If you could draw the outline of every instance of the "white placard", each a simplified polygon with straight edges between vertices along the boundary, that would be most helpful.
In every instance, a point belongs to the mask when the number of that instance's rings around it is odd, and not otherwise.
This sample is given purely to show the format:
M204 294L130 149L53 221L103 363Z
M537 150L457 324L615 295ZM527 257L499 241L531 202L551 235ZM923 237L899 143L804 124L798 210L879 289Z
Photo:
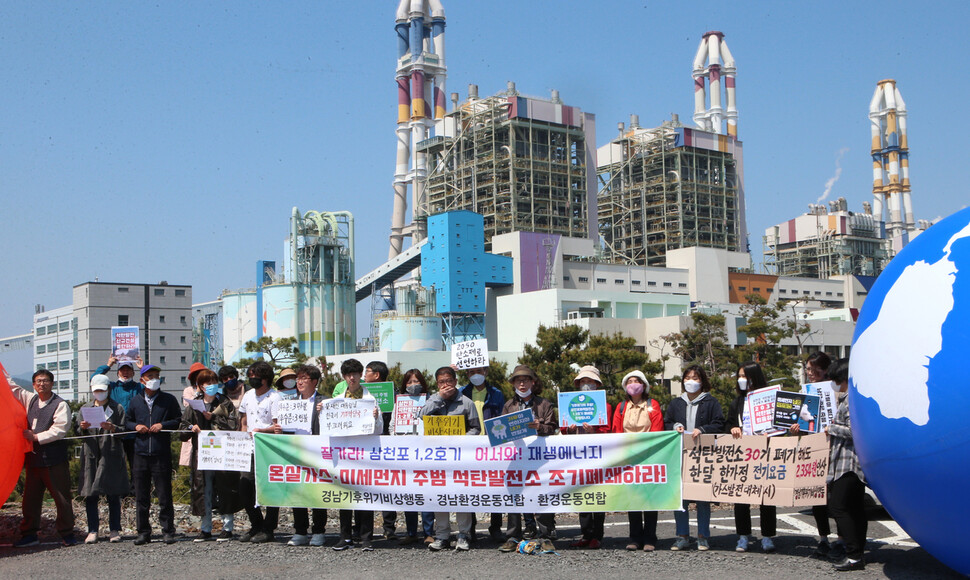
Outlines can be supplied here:
M426 401L426 395L416 395L418 396L406 395L398 395L395 401L394 414L395 434L420 434L424 432L423 425L420 415L423 407Z
M835 383L831 381L826 381L822 382L810 383L803 385L803 393L820 396L819 428L820 433L829 424L833 421L837 409L838 403Z
M753 392L747 395L746 403L750 416L752 433L744 433L749 434L770 435L782 432L773 425L774 417L775 398L777 391L781 390L781 385L774 385Z
M101 424L108 420L102 406L92 406L90 407L81 407L80 411L81 411L82 420L91 424L91 428L100 428Z
M355 399L337 398L323 401L319 417L320 433L324 435L335 436L373 435L375 428L375 419L374 415L377 408L377 401L371 398L363 399Z
M295 434L303 434L307 435L311 434L312 424L315 402L314 398L307 399L292 399L275 402L273 406L273 418L281 426L284 431L291 432Z
M246 472L250 471L253 449L253 444L250 433L234 431L201 431L198 436L198 455L197 469Z
M453 365L460 370L485 367L489 367L487 340L484 338L456 343L452 346L451 353L451 360Z

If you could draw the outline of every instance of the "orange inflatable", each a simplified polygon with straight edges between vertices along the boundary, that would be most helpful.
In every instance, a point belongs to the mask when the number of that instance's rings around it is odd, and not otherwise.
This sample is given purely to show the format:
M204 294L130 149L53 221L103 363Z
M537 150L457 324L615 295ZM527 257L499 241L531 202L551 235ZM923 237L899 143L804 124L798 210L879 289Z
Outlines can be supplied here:
M5 502L17 484L23 465L27 442L23 436L23 432L27 427L26 410L14 396L11 390L9 376L0 363L0 497Z

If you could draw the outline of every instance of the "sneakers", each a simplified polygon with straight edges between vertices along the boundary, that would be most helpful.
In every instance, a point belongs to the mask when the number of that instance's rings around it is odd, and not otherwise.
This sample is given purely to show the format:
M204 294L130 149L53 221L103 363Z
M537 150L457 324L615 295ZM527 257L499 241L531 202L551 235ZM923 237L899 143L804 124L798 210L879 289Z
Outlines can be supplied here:
M211 533L212 532L201 531L198 536L193 539L194 542L204 542L211 541L215 539Z
M167 533L163 535L163 542L166 544L172 544L176 543L176 539L175 534L169 533Z
M146 544L150 542L150 534L139 534L134 541L134 545L142 545Z
M250 541L252 543L266 543L275 541L275 537L274 532L260 532L253 536Z
M435 539L428 547L431 551L440 551L450 547L450 541L448 540Z
M242 542L251 542L252 538L258 533L251 529L242 535L239 540Z
M24 548L39 545L39 540L36 535L26 535L13 545L16 548Z
M349 540L339 540L337 544L336 544L331 548L335 551L341 551L353 548L353 542Z
M434 542L434 540L433 536L426 536L423 541L426 544L430 544Z
M831 548L828 557L830 561L835 562L841 562L846 559L846 555L845 546L842 541L836 541L831 544Z
M68 547L77 545L77 540L72 533L66 535L61 538L62 545ZM96 540L96 535L95 538Z
M85 544L93 544L97 543L98 539L98 537L97 532L91 532L89 533L88 533L84 541Z
M704 537L699 537L697 541L697 549L700 551L706 551L710 549L708 538Z
M589 542L588 547L589 549L594 550L600 549L601 545L600 541L596 539L591 539Z
M109 536L109 543L117 543L121 541L121 535L120 531L116 530L111 530Z
M463 535L459 535L456 542L455 551L470 551L470 546L469 539Z
M232 532L227 530L223 530L216 539L217 542L225 542L233 540L233 536Z
M518 546L518 541L512 538L510 538L503 543L498 549L501 552L507 553L516 551Z
M309 546L315 547L319 547L324 546L326 542L326 538L325 534L321 533L314 533L311 537L309 541Z
M302 534L294 534L290 540L287 543L288 546L303 546L308 545L309 541L309 536Z
M375 551L375 548L370 544L363 544L361 550L364 552L371 552Z
M670 549L672 551L684 551L688 550L690 543L689 539L680 535Z
M761 541L761 545L762 549L765 553L774 553L776 549L773 540L769 537L763 537Z
M834 571L850 571L865 570L865 560L854 560L846 558L839 562L835 563L833 567Z
M741 535L738 540L736 548L736 552L747 552L749 547L749 539L747 535Z
M551 539L542 539L540 545L540 549L542 553L551 552L555 552L555 545Z

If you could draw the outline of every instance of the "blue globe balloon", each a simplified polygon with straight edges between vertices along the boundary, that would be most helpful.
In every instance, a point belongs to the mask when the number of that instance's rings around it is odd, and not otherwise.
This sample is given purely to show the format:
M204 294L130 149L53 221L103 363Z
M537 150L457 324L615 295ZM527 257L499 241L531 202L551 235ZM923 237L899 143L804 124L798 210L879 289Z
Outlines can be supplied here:
M851 354L849 401L854 442L867 480L894 519L928 552L962 574L970 574L970 552L965 545L970 509L965 493L970 486L970 327L970 207L952 215L920 234L893 259L869 291L856 327Z

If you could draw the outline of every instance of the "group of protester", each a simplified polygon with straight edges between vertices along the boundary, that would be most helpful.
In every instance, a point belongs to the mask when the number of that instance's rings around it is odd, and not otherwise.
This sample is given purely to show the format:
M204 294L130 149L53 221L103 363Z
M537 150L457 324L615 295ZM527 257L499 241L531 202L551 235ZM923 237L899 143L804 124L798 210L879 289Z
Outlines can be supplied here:
M117 361L112 358L90 380L92 399L84 407L101 407L104 419L100 424L88 423L84 409L72 420L82 443L78 495L85 498L88 531L85 544L99 541L99 498L104 495L109 509L109 542L121 541L121 497L134 494L136 506L136 546L151 542L150 508L153 486L164 543L176 542L172 493L173 456L170 435L176 431L185 445L182 460L191 467L191 509L202 520L196 541L238 541L258 543L275 541L280 508L256 505L254 467L248 473L197 470L197 434L208 429L281 434L282 428L274 416L275 404L285 398L313 399L318 412L326 396L320 393L321 369L307 364L275 374L271 365L261 360L250 366L243 382L234 367L224 366L217 373L197 363L191 367L182 401L161 390L160 368L140 361L118 363L117 380L111 382L106 374ZM769 386L759 365L750 361L736 371L736 395L725 417L704 368L692 365L682 371L684 394L671 400L665 410L650 396L647 376L635 369L622 378L623 400L608 412L608 425L559 427L555 406L543 396L540 378L526 365L516 366L509 378L514 392L508 401L500 389L487 382L487 368L466 369L468 383L459 388L457 371L445 366L435 372L436 393L429 393L427 378L417 368L406 371L397 390L400 394L427 396L421 416L462 415L467 435L479 435L485 420L531 408L535 420L528 425L541 437L582 433L629 433L673 430L691 436L726 433L741 438L746 395ZM820 540L814 556L834 560L836 570L862 570L867 523L863 506L865 483L853 445L847 398L848 359L832 362L825 353L814 353L805 364L809 382L832 380L838 390L838 410L826 429L830 442L828 505L814 507ZM50 492L57 508L56 528L66 546L76 544L66 440L72 419L68 403L52 392L53 376L45 369L33 373L34 394L14 386L14 394L27 410L28 427L23 434L33 447L27 454L20 547L37 545L44 488ZM522 539L537 540L542 551L555 551L556 522L555 513L507 514L507 528L502 531L503 513L492 513L487 531L502 552L514 552ZM384 511L382 538L406 544L424 541L432 552L450 548L452 531L448 512L421 512L422 528L419 534L417 512L405 512L405 536L397 538L397 512ZM341 363L342 380L332 396L352 399L373 398L361 384L387 381L388 367L379 360L364 366L354 358ZM374 511L339 509L339 539L332 549L345 550L359 544L364 551L374 550ZM326 509L293 508L294 533L288 545L325 545ZM629 512L629 550L650 552L656 549L658 511ZM603 541L605 513L581 513L581 538L569 546L579 549L598 549ZM734 505L738 553L751 548L751 505ZM457 513L457 550L466 551L477 541L475 513ZM776 512L774 506L761 505L761 550L775 552ZM710 550L710 502L696 503L697 550ZM683 511L674 511L677 537L670 549L681 552L692 547L686 500ZM584 366L572 382L576 390L601 390L604 384L595 366ZM395 434L393 414L380 414L375 404L374 435ZM238 537L234 533L234 514L243 508L249 517L250 529ZM829 516L836 520L839 540L829 545ZM213 512L222 517L221 533L213 535ZM312 434L320 434L319 414L313 413Z

